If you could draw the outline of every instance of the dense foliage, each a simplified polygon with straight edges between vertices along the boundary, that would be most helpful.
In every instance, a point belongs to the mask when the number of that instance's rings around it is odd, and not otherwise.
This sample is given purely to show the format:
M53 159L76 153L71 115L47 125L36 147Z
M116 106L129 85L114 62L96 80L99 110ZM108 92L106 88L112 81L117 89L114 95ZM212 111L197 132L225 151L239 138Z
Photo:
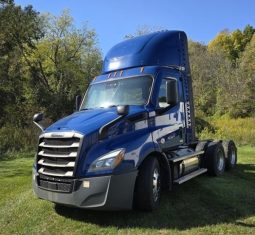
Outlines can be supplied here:
M255 90L254 86L255 82L255 33L255 28L249 25L247 25L243 31L238 30L231 32L224 31L219 34L210 42L208 46L195 42L190 41L189 44L190 59L195 99L195 105L198 116L218 115L216 116L227 114L231 117L235 118L240 117L249 117L254 115L255 111Z
M73 112L75 95L84 93L91 78L99 74L102 60L100 50L97 45L97 37L95 31L85 26L78 28L73 25L73 20L66 10L60 17L38 14L31 5L24 8L16 5L13 0L0 0L0 130L0 154L7 151L19 150L25 147L31 148L36 141L37 130L32 124L32 117L35 112L43 111L48 121L54 121ZM223 115L238 118L253 117L255 112L255 29L248 24L244 29L231 32L225 30L219 34L207 45L196 42L189 41L189 49L194 92L196 114L200 119L209 116L219 117ZM126 39L159 29L143 26L138 29L136 33L126 35ZM203 130L203 125L199 130Z
M231 139L235 141L239 146L244 145L255 146L255 130L254 128L255 118L253 117L231 119L225 116L218 118L212 117L201 119L195 123L197 128L201 126L200 130L198 131L197 136L201 139L214 139L218 140L225 139ZM201 122L202 119L202 124Z
M10 150L18 150L25 147L33 145L36 141L35 137L37 132L32 123L32 117L35 112L43 111L49 121L54 121L63 116L72 113L74 109L74 102L76 94L83 94L91 78L92 78L100 72L101 62L101 54L100 50L97 46L97 40L95 31L90 29L85 25L81 28L77 28L73 25L73 21L68 12L63 12L61 16L57 17L50 15L42 15L37 12L30 6L23 8L15 5L13 1L0 0L0 95L0 153Z

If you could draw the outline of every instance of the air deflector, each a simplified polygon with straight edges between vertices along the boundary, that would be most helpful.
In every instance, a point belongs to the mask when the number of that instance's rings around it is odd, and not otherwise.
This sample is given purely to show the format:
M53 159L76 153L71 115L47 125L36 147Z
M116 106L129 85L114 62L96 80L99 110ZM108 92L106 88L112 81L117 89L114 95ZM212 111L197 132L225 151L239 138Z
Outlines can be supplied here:
M187 64L188 57L186 47L187 49L187 39L186 34L182 31L160 31L126 40L114 46L107 54L104 60L103 66L102 73L107 73L118 70L135 67L144 66L180 66L184 67L186 71L189 71Z

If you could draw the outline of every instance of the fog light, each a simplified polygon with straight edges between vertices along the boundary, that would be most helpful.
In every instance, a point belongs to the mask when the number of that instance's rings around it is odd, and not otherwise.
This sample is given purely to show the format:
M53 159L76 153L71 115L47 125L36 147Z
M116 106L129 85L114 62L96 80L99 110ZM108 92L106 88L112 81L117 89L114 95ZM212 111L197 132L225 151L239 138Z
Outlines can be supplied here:
M83 187L85 188L89 188L90 186L90 181L83 181Z

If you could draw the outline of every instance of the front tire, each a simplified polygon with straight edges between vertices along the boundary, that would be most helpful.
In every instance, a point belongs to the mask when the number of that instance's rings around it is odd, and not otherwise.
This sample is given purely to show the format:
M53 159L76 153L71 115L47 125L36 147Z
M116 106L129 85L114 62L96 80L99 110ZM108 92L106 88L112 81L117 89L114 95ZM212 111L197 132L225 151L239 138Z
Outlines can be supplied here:
M141 166L139 170L138 177L136 183L135 189L134 200L135 208L146 211L151 211L155 209L159 206L160 202L161 192L161 175L160 166L158 160L154 157L150 157L144 161Z

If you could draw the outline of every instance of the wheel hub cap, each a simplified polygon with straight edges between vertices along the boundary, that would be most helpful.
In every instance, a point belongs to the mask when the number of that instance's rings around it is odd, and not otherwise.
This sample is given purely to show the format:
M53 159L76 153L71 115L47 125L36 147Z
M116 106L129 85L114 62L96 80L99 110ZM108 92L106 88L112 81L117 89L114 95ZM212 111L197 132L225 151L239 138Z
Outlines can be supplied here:
M224 160L225 162L224 157L224 156L222 151L221 151L217 154L219 154L218 158L218 162L217 167L219 171L222 171L224 166Z
M159 170L156 168L153 173L153 181L152 179L153 183L152 181L153 189L153 197L154 201L157 201L159 197L160 189L160 179Z

